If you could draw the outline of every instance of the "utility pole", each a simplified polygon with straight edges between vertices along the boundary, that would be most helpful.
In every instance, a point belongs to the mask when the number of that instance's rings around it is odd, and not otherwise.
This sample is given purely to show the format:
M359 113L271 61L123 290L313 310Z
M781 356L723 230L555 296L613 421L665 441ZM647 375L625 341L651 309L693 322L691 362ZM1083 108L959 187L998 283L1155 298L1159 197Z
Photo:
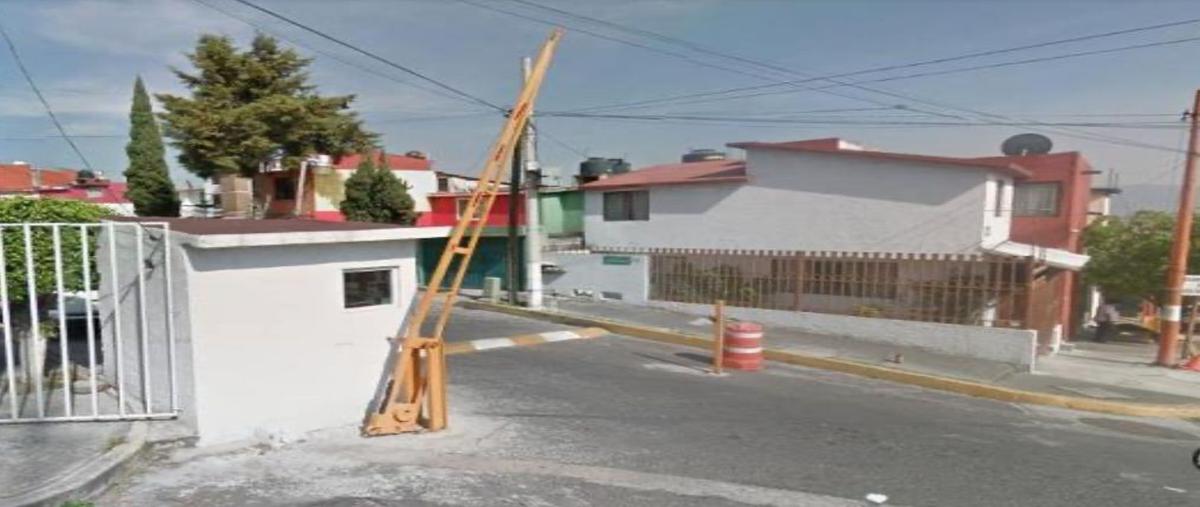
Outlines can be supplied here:
M1200 88L1196 92L1194 103L1190 113L1191 127L1183 181L1181 189L1172 245L1170 254L1165 291L1165 301L1161 311L1159 345L1156 364L1163 366L1173 366L1177 361L1176 350L1180 327L1182 300L1182 286L1186 275L1195 200L1195 174L1197 158L1197 152L1200 148Z
M520 262L520 237L518 233L519 221L518 207L520 203L521 175L522 171L520 161L522 157L523 142L518 138L512 153L508 194L507 253L507 274L506 278L508 297L508 302L513 305L519 305L518 293Z
M527 307L539 310L543 305L542 274L541 269L541 252L542 248L538 189L542 178L536 148L536 130L533 123L533 114L531 110L521 142L520 156L525 175L525 209L526 223L525 250L526 272L526 288L528 292ZM526 56L522 61L524 81L527 85L532 73L532 59Z

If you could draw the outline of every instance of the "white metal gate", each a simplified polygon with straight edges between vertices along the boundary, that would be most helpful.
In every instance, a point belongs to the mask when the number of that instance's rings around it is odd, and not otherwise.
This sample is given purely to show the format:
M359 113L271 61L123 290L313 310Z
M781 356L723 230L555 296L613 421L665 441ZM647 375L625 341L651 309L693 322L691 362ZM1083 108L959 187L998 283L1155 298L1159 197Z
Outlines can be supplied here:
M170 232L168 223L107 221L102 223L0 223L0 318L3 322L2 371L0 378L0 423L152 419L176 417L179 407L171 276ZM162 289L162 294L147 294L147 278L160 277L153 286Z

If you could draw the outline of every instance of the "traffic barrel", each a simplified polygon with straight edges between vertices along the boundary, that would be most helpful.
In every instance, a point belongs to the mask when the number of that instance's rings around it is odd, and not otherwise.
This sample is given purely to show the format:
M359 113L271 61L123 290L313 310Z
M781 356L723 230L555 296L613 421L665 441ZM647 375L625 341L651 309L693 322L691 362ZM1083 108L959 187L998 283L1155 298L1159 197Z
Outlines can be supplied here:
M760 324L749 322L732 322L725 327L724 344L722 356L722 361L725 366L734 369L748 371L756 371L761 369L763 364L763 350L762 346L763 328Z

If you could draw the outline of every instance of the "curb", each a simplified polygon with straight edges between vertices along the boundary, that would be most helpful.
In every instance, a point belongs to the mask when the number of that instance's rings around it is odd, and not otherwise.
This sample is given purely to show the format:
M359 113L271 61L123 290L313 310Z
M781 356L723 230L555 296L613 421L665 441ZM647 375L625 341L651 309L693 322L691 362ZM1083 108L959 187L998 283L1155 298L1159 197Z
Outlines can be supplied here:
M14 497L1 499L4 504L19 507L57 507L66 501L85 499L106 487L112 478L122 472L146 447L146 439L148 431L148 423L144 421L133 421L124 441L103 453L77 465L31 490Z
M848 360L814 356L764 348L764 359L795 365L833 371L999 401L1050 406L1075 410L1116 415L1184 419L1200 418L1200 405L1192 404L1174 405L1120 402L1013 389L960 379L906 371ZM604 319L533 310L518 307L474 301L461 301L464 307L493 311L577 326L596 326L614 333L660 342L708 350L712 345L711 340L667 329L636 325Z
M453 342L445 345L445 352L448 356L501 348L536 345L546 343L593 338L609 334L608 330L598 327L589 327L576 331L556 331L507 337L481 339L464 342Z

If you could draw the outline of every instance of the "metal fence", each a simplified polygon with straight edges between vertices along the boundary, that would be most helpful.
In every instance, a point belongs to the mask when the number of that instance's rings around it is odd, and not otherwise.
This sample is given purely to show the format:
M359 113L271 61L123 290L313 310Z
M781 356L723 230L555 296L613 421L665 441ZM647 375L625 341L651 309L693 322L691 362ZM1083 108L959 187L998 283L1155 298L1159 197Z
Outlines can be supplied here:
M933 322L1004 327L1026 327L1029 311L1033 262L1023 259L984 255L766 251L752 250L618 249L597 249L614 253L646 254L650 259L649 290L651 300L688 303L711 304L719 298L735 306Z
M171 275L170 236L168 223L105 222L101 223L0 223L0 313L3 335L0 383L0 423L51 421L120 420L174 417L178 409ZM155 308L165 309L166 329L150 329L147 324L147 302L153 300ZM147 294L147 276L164 276L165 294Z

